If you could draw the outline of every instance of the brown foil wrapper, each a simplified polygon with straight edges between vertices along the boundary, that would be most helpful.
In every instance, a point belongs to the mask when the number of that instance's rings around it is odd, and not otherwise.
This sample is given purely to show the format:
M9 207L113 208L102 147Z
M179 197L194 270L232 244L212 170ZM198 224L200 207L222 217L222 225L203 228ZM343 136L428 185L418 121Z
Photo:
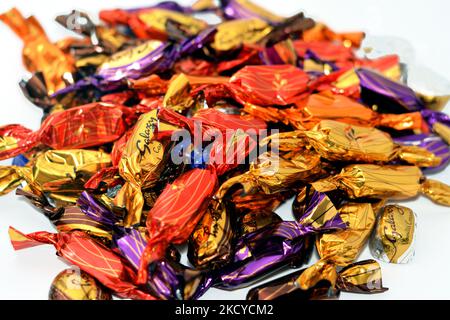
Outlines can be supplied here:
M214 269L228 263L232 255L233 250L231 241L234 236L233 220L237 219L235 218L223 202L219 201L213 199L209 205L205 213L191 235L189 242L188 256L190 261L195 267L200 269L209 268Z

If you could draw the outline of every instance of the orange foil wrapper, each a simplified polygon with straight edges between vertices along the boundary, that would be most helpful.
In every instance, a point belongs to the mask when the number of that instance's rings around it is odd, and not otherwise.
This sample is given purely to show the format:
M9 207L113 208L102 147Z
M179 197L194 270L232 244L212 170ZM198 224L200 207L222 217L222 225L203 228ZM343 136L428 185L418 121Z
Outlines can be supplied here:
M28 71L33 72L41 71L44 77L48 93L50 95L57 91L66 87L65 80L70 82L73 81L72 74L75 70L74 65L74 60L71 55L66 54L57 46L50 41L38 21L32 16L25 19L16 8L14 8L0 15L0 20L9 26L22 40L24 44L23 53L23 61L25 66Z

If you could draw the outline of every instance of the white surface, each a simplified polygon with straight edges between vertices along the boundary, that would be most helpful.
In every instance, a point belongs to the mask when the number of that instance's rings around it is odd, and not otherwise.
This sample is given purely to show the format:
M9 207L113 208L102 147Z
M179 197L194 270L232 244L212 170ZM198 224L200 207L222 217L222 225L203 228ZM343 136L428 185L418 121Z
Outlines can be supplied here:
M450 42L448 38L450 2L443 0L420 1L416 0L337 0L281 0L255 1L280 14L290 15L302 10L312 17L324 22L339 31L363 30L377 36L390 36L404 39L412 45L413 51L401 49L410 64L415 60L447 78L450 73ZM438 206L422 197L405 203L417 213L418 223L416 254L415 259L407 265L397 265L381 263L384 285L391 289L384 294L370 295L342 294L341 299L450 299L450 274L447 269L450 264L450 208ZM7 229L11 225L25 232L43 230L54 231L46 218L12 193L0 198L0 274L4 279L0 288L0 299L46 299L51 281L67 265L56 257L54 248L48 245L16 252L10 246ZM33 129L38 129L41 114L40 110L28 102L22 95L17 83L26 72L22 66L21 59L22 42L5 26L0 23L0 124L19 123ZM126 6L139 7L155 2L135 0L125 1L118 0L98 1L74 0L57 1L1 0L0 13L14 6L18 7L24 15L34 14L41 22L53 41L69 34L52 20L57 14L66 13L75 8L86 11L95 17L99 9ZM230 292L212 289L203 297L207 299L244 299L248 289ZM450 185L450 168L444 173L439 174L434 177ZM284 218L289 218L290 202L280 209ZM360 259L371 258L370 254L366 249ZM179 1L187 5L192 1Z

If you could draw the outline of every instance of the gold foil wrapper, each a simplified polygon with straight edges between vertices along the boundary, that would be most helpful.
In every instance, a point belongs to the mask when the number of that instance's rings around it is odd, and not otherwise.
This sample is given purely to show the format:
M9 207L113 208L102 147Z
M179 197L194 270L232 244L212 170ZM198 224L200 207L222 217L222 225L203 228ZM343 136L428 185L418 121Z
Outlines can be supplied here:
M45 192L49 197L66 202L76 202L80 193L84 190L84 184L89 178L100 170L111 165L111 160L109 155L101 151L97 151L78 149L76 150L50 150L42 153L33 159L24 167L8 166L0 167L0 189L3 195L12 190L19 185L21 181L26 181L30 189L40 192Z
M272 27L262 20L257 18L250 18L248 19L242 19L227 21L218 25L217 30L212 47L217 50L221 51L225 51L237 48L244 44L254 44L263 39L272 29Z
M111 293L100 284L95 279L85 272L78 269L66 269L57 275L52 282L49 294L49 300L112 300Z
M441 96L435 95L425 94L418 92L416 92L416 94L424 103L427 109L429 109L437 111L442 111L450 100L450 95L439 95Z
M191 85L190 87L189 79L186 75L181 73L173 77L170 82L163 100L163 106L176 111L181 112L189 108L194 104L194 100L190 95Z
M317 153L308 150L305 150L294 153L281 155L280 156L273 154L267 152L258 157L257 161L250 165L250 170L242 175L236 176L224 182L216 194L217 199L222 199L230 188L236 184L240 184L244 187L244 192L248 193L261 191L267 194L271 194L287 190L299 181L306 182L312 180L312 177L321 171L320 162L320 157Z
M446 206L450 206L450 186L438 181L430 179L426 179L421 186L422 195L423 194L435 203Z
M316 247L320 257L339 266L345 266L355 261L369 238L375 223L375 215L370 203L348 203L338 210L341 218L347 225L346 229L337 231L332 233L326 233L318 236L316 243Z
M397 205L388 205L383 208L382 212L378 215L376 227L370 241L370 249L374 257L390 263L408 263L414 255L414 243L416 224L416 220L415 215L411 209Z
M144 201L143 195L141 189L151 188L158 180L167 158L169 154L165 152L166 144L155 139L154 134L156 130L160 133L167 131L172 131L178 128L158 120L158 110L153 110L141 116L136 124L132 135L126 145L121 159L118 166L120 174L126 182L118 193L115 199L115 204L119 207L125 207L127 210L127 214L124 220L124 225L129 226L140 223Z
M433 131L436 133L449 144L450 144L450 127L442 123L438 122L436 122L433 126Z
M352 198L368 197L382 199L390 198L393 199L406 199L411 198L417 195L421 188L422 171L417 167L413 166L385 166L369 164L355 164L343 168L340 174L327 178L313 182L312 184L315 189L320 192L324 192L339 189L343 190Z
M304 131L308 141L321 156L329 160L336 161L348 161L357 160L369 162L379 161L386 162L395 157L396 147L389 135L377 129L368 127L361 127L330 120L322 120L319 124L310 131Z
M402 160L419 167L433 167L437 166L442 162L442 158L437 156L431 152L423 148L415 146L401 146L399 152L398 157Z
M252 212L248 213L241 218L240 223L239 234L241 235L251 233L256 231L264 227L272 224L281 222L283 221L278 215L271 211L261 211L259 212Z
M204 21L182 13L170 10L154 8L150 10L145 10L138 14L139 19L147 26L155 29L159 31L164 33L166 30L166 24L168 20L173 21L180 25L180 28L185 31L190 35L197 35L201 31L207 27L207 23Z
M281 16L279 16L271 12L252 2L248 0L235 0L234 2L240 6L257 15L266 21L268 21L272 23L278 23L282 22L286 19L285 18Z
M307 290L315 286L319 281L324 280L329 281L333 288L335 286L338 276L338 274L334 265L325 260L319 260L318 262L309 267L298 277L296 281L299 286L302 290Z

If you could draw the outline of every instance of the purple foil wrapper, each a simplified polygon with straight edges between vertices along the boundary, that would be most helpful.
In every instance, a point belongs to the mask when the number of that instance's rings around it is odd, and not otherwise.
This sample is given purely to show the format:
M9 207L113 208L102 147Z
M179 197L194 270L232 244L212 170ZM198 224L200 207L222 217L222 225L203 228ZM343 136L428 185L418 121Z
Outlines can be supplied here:
M425 109L421 111L421 114L424 119L430 127L431 129L435 123L438 122L445 124L446 126L450 126L450 116L442 112Z
M436 135L429 134L419 134L417 135L412 135L393 139L395 143L402 145L409 146L416 146L424 148L438 156L442 158L441 162L438 166L434 167L422 168L422 171L429 173L436 172L443 170L450 162L450 147L443 139Z
M80 196L77 202L77 204L80 208L82 212L92 219L103 224L107 225L112 227L115 223L119 221L119 217L118 217L108 209L102 205L91 195L88 192L84 191Z
M153 295L164 300L180 300L197 299L201 296L211 287L212 279L205 272L192 269L187 267L171 259L165 258L154 263L149 266L149 277L148 286ZM138 270L141 256L147 244L146 240L139 231L132 229L124 231L125 235L116 240L116 243L123 256Z
M178 12L188 14L190 14L194 12L192 8L188 7L182 6L176 2L172 1L163 1L161 2L156 4L152 6L128 9L124 10L125 11L131 13L153 9L164 9Z
M295 266L300 266L299 261L300 258L307 255L308 249L309 236L317 233L346 228L345 224L337 214L316 228L310 224L302 224L292 221L284 221L274 225L270 225L266 227L245 235L237 241L235 247L236 249L233 261L222 269L216 272L213 286L224 289L233 289L250 285L253 282L279 269L295 262Z
M376 105L378 107L377 111L383 113L401 113L419 111L425 107L422 101L418 98L413 90L407 86L397 82L395 82L377 73L366 69L358 69L356 72L360 80L361 92L361 98L362 102L369 106Z

